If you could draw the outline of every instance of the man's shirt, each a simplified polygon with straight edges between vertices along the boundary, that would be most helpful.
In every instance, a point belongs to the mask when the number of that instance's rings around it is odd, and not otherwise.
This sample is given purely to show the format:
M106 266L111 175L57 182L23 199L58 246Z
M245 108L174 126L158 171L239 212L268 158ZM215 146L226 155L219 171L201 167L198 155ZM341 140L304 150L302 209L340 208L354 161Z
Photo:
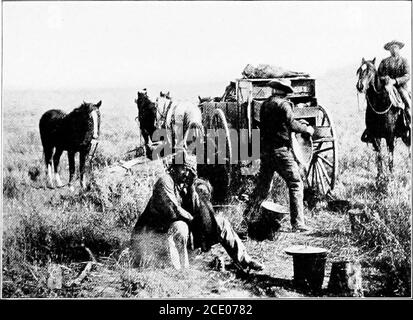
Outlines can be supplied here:
M292 108L292 103L287 100L276 97L271 97L262 104L260 112L260 131L261 149L266 150L283 147L291 147L291 132L305 133L307 126L294 119L294 116Z
M397 56L391 56L383 59L379 66L378 70L378 74L380 77L387 76L391 78L396 80L396 87L405 87L410 78L410 69L409 64L407 59L402 57L399 55Z
M181 212L182 210L182 198L179 191L170 174L166 173L159 178L155 184L153 189L153 193L144 211L139 218L138 223L139 226L146 226L159 231L166 232L172 222L182 218Z

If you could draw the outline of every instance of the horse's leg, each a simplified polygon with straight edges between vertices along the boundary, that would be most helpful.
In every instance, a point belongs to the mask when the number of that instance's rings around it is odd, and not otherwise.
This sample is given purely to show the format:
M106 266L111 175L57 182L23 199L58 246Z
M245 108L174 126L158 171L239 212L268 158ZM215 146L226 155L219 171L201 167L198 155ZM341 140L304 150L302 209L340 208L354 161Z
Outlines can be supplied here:
M376 153L376 157L377 173L377 179L381 178L383 174L383 166L382 168L383 157L381 145L381 140L380 138L376 138L374 139L373 140L373 146Z
M84 174L85 170L86 156L88 153L88 151L86 150L81 150L79 153L79 164L80 180L80 184L82 189L85 189L86 187L85 175Z
M68 150L68 154L69 170L69 189L72 191L74 191L74 186L73 188L72 182L75 172L75 152L72 150Z
M150 140L149 135L149 134L148 130L144 129L142 131L142 135L144 139L145 143L145 145L149 145Z
M386 139L386 141L388 149L389 156L388 163L390 174L394 173L393 172L394 158L394 150L395 144L394 146L395 138L393 135Z
M44 149L45 162L46 166L47 174L47 182L46 184L48 188L54 188L53 181L52 159L53 153L53 146L45 146Z
M61 186L62 188L62 184L58 171L58 167L61 155L63 151L64 150L60 148L56 148L56 150L53 156L54 174L55 176L56 186L60 188Z

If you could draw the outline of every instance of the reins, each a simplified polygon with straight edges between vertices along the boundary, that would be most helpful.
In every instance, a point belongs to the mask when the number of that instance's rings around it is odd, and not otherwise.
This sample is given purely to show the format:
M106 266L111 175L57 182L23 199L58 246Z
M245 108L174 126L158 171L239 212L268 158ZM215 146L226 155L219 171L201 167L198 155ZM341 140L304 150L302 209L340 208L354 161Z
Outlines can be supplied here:
M382 115L386 113L390 110L393 105L390 101L390 103L389 107L386 110L382 111L378 111L374 108L369 99L367 93L365 95L367 101L367 105L370 106L370 107L373 111L374 112L379 115Z
M386 114L390 110L393 105L391 101L389 107L387 108L383 111L379 111L374 108L368 97L367 90L367 88L365 94L365 95L367 103L367 106L369 106L375 114L381 115ZM373 89L376 94L379 94L379 92L376 87L375 84L375 80L374 78L372 82L371 79L369 83ZM357 99L359 98L357 94ZM359 99L358 102L359 104ZM377 76L376 74L375 76Z

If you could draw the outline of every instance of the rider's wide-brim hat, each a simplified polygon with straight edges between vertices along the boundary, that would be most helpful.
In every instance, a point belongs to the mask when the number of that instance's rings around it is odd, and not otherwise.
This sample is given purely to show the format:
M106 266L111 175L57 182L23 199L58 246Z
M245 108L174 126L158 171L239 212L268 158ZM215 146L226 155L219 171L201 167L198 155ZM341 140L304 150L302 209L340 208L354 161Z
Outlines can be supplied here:
M385 44L384 47L385 50L389 50L391 46L396 45L400 48L400 49L404 47L404 43L401 42L396 40L392 40L394 41L391 41Z
M279 80L270 80L267 85L270 87L283 92L287 94L289 93L293 93L293 88L287 83L283 81Z

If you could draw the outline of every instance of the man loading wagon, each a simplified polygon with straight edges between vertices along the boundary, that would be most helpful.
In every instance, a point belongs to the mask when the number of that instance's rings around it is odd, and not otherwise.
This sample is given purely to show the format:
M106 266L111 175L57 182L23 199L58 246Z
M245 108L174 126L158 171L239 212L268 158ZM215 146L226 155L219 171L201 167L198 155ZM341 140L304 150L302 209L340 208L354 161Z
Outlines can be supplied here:
M292 104L289 100L285 99L286 95L293 92L292 87L279 80L272 80L268 85L273 88L273 95L262 104L260 112L260 148L261 152L260 156L261 162L256 186L251 197L251 201L247 206L244 216L248 222L250 236L255 238L254 229L254 224L259 223L261 218L259 214L261 202L266 199L270 190L274 172L277 172L286 182L289 190L291 223L293 232L300 232L309 231L310 229L305 223L303 201L304 186L301 177L299 167L293 155L291 141L291 132L297 132L312 136L314 132L313 128L294 119Z

